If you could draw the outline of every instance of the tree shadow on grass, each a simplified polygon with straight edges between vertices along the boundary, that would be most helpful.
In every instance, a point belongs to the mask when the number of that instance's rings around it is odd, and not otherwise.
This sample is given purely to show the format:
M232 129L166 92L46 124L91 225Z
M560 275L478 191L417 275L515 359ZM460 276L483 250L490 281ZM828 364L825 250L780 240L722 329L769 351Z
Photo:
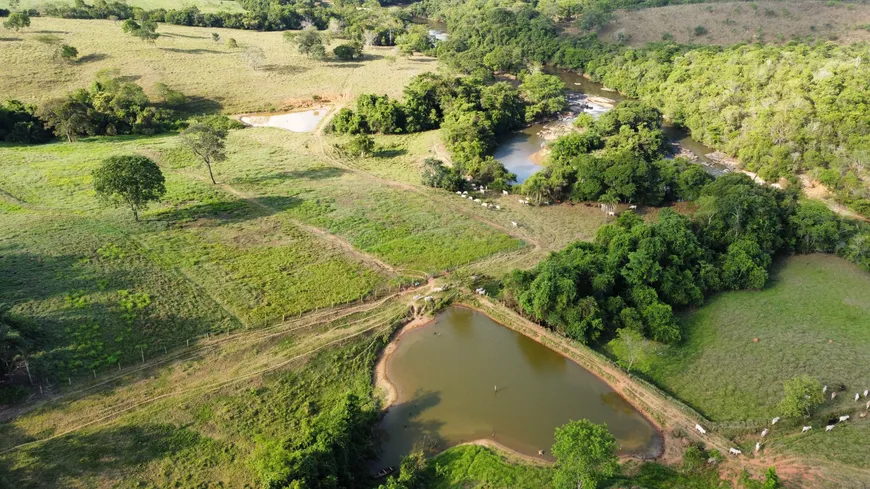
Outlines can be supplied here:
M114 472L131 470L155 460L178 457L179 452L189 452L209 440L198 433L187 428L164 424L149 423L135 426L121 426L102 429L93 433L73 434L41 443L4 455L0 463L6 465L0 473L0 487L13 487L20 489L43 487L52 487L65 478L87 477Z
M289 75L303 73L309 70L309 68L303 66L287 65L271 64L263 65L260 69L260 71L268 72L283 75Z
M400 156L407 154L407 149L403 148L398 148L392 147L390 148L383 148L375 152L374 156L378 158L392 158Z
M288 180L296 180L300 179L313 180L324 180L338 177L349 172L344 169L336 167L318 167L307 169L272 173L263 175L241 178L236 181L241 184L254 184L270 182L278 182Z
M222 113L221 112L223 108L222 98L206 98L198 96L187 96L185 103L176 106L175 109L182 114L192 116L205 114L209 115Z
M160 47L161 50L175 53L190 54L231 54L224 51L220 51L209 49L196 48L188 49L174 48L170 48Z
M301 199L288 196L267 196L254 199L241 199L233 201L224 201L199 203L184 207L163 210L155 215L154 220L175 224L190 223L197 220L201 226L209 225L218 226L224 224L237 223L260 218L271 215L277 212L294 207L302 203Z
M93 53L86 55L79 58L76 61L77 64L84 64L92 62L96 62L104 60L109 58L109 55L102 53Z
M0 42L10 42L23 41L23 39L22 38L14 37L0 37Z
M197 39L208 39L208 37L204 36L199 36L189 35L174 33L164 33L160 32L161 37L176 37L180 38Z

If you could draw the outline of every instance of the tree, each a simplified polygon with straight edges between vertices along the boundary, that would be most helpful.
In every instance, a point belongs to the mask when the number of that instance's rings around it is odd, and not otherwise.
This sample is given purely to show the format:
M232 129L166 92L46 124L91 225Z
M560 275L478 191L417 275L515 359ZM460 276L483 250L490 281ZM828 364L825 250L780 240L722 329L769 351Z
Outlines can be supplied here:
M69 97L66 99L62 99L51 101L42 107L39 113L39 117L44 120L47 128L52 128L55 134L59 137L65 137L69 143L81 135L91 133L94 128L89 116L89 106L84 102Z
M18 32L19 30L31 26L31 21L29 15L25 12L13 12L3 24L5 28Z
M160 82L154 84L154 90L161 99L165 105L172 106L176 106L184 104L186 101L186 96L180 91L173 89L164 83Z
M325 57L325 47L322 38L315 28L306 28L301 33L294 35L290 34L287 30L284 34L284 39L289 42L294 42L299 53L314 59L321 59Z
M599 425L586 420L571 421L555 431L555 443L552 448L552 452L556 459L554 486L558 489L594 489L600 481L614 475L618 468L618 459L615 453L616 449L616 440L604 424Z
M78 57L78 50L74 47L66 44L62 44L58 50L58 55L63 59L67 61L71 61Z
M440 160L433 158L427 158L424 162L424 167L422 173L422 183L433 188L441 188L450 191L455 191L460 189L464 181L459 173L455 168L445 166Z
M202 160L208 170L209 176L213 184L216 184L213 173L212 166L213 162L220 162L226 160L225 147L225 140L227 133L223 131L204 124L194 124L181 132L181 141L186 147Z
M769 467L768 471L767 471L765 480L760 489L779 489L781 486L778 475L776 472L775 467Z
M541 73L536 73L521 77L522 83L519 88L522 95L528 105L526 109L526 121L530 122L542 118L549 117L567 109L567 101L564 94L565 90L564 84L558 77Z
M143 40L153 42L160 36L156 32L157 26L156 22L144 21L141 24L130 17L122 23L122 32L130 34Z
M342 149L352 156L359 157L366 157L371 155L374 153L376 144L372 137L361 133L360 135L354 136L348 143L344 145Z
M821 405L824 401L823 391L819 381L807 375L802 376L794 378L784 383L784 396L779 405L782 415L791 417L810 416L815 408Z
M617 358L618 364L625 368L630 373L633 369L644 373L649 371L653 358L654 345L651 341L647 339L638 331L630 328L622 328L617 331L617 338L610 341L609 345L613 353Z
M105 202L117 207L124 205L128 206L133 213L135 220L139 221L138 212L147 207L148 202L157 201L166 193L164 177L159 167L152 161L144 156L134 155L110 157L103 161L99 168L95 169L92 173L94 188L99 198Z
M233 38L228 38L225 43L226 47L229 49L236 49L239 47L237 41Z
M216 43L220 41L220 34L216 32L212 32L214 33L211 33L212 40Z
M428 484L427 461L422 451L416 450L402 460L398 476L394 475L389 478L386 483L378 486L378 489L423 489L429 486Z

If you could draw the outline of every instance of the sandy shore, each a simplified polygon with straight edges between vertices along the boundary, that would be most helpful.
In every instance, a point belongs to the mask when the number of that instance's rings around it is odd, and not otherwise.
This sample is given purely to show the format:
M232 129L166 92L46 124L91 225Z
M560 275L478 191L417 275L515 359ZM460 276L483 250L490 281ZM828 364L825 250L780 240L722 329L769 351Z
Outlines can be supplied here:
M394 337L381 353L375 367L374 378L374 384L376 391L382 391L384 403L382 408L383 412L387 410L398 401L398 391L394 384L390 381L386 372L387 361L392 355L398 347L401 336L410 331L434 322L434 317L416 317L397 331Z

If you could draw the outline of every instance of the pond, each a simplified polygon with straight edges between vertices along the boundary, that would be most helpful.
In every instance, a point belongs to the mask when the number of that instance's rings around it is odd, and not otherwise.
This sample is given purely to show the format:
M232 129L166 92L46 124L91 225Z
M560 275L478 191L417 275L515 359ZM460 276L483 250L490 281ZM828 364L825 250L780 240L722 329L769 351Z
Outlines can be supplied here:
M543 131L547 131L573 122L574 117L567 117L561 120L542 124L534 124L527 128L510 134L503 138L493 156L505 166L508 171L517 174L517 183L522 183L533 174L542 169L543 155L542 150L547 141L540 135ZM568 98L572 111L589 113L596 118L610 109L617 103L626 99L617 92L586 78L579 74L563 70L549 69L548 73L558 76L564 83L568 91ZM725 167L714 162L705 156L714 150L692 139L686 130L666 122L662 128L666 138L674 145L695 155L694 161L705 166L710 174L719 175L727 171Z
M386 376L397 390L397 401L388 410L379 426L383 451L379 466L398 466L399 461L418 445L437 451L472 440L488 439L528 456L549 459L555 428L571 420L588 419L597 423L606 423L618 441L621 452L645 456L657 456L663 442L653 426L625 400L605 383L567 358L523 335L497 323L482 313L463 307L451 307L426 326L409 331L399 337L394 351L386 359ZM538 450L546 450L543 456L538 456Z
M328 114L328 109L324 108L320 108L304 111L275 114L257 114L245 115L240 118L243 123L256 127L274 127L300 133L312 132L320 122Z

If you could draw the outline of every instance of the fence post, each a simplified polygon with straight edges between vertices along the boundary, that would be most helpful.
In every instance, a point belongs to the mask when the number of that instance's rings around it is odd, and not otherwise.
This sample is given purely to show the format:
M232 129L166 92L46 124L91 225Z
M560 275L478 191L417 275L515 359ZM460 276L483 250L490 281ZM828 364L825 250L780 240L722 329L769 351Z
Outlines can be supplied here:
M140 348L141 358L142 356L142 361L143 365L145 363L144 354L144 348Z

